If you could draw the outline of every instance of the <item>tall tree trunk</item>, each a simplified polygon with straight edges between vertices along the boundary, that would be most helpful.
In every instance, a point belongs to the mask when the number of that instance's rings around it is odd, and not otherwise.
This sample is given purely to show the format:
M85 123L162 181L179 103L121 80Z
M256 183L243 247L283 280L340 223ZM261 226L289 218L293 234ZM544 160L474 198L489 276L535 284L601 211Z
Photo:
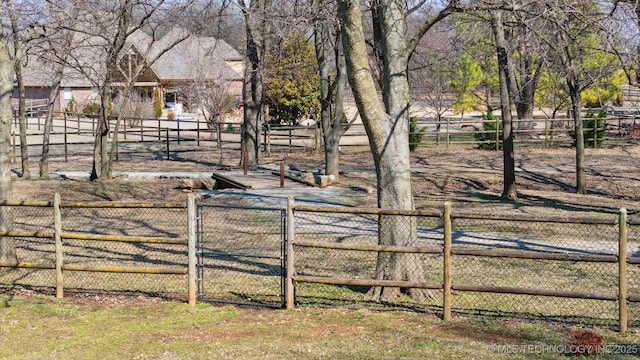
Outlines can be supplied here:
M517 199L516 181L515 174L514 143L512 120L509 75L509 63L507 51L507 43L504 34L504 28L501 11L491 11L491 22L495 38L498 63L500 90L500 98L502 118L503 150L503 188L502 199L507 200L513 200Z
M14 62L11 58L7 37L0 33L0 201L8 201L12 199L11 161L10 157L11 149L11 129L13 118L12 100L14 73ZM0 237L0 261L17 261L17 255L14 240L8 237ZM10 206L0 206L0 231L8 231L12 229L13 223L12 211ZM3 10L0 10L0 18L2 15Z
M120 60L120 54L126 43L132 23L135 1L131 0L123 0L118 10L117 23L116 32L107 49L106 62L106 69L103 81L99 88L100 106L98 117L98 123L94 145L94 155L91 175L90 180L111 180L112 176L112 163L114 154L109 152L108 141L108 135L110 131L108 118L111 104L112 82L116 78L119 73L118 64ZM98 166L100 170L98 174Z
M90 181L99 180L107 180L111 179L110 162L110 157L108 151L108 135L110 130L108 120L108 113L110 90L109 92L110 77L107 75L105 79L105 83L100 87L100 98L101 104L98 115L97 121L97 125L94 143L92 170L90 177Z
M26 107L26 91L22 74L22 66L20 56L16 56L15 63L15 69L19 95L18 104L19 131L21 156L21 165L22 177L25 179L31 179L31 174L29 168L29 162L28 143L26 134L27 130Z
M11 25L11 32L13 43L13 60L15 68L15 77L17 81L18 89L18 113L20 141L22 178L27 179L31 179L31 174L29 168L29 159L27 138L26 134L27 130L26 107L26 91L22 71L22 61L24 54L25 45L27 40L21 38L22 32L19 28L16 12L10 10L9 17Z
M538 80L542 71L543 61L538 61L535 66L535 74L533 61L531 58L521 59L524 63L524 68L521 74L520 85L517 97L516 95L516 112L519 120L527 120L518 122L518 128L522 130L528 130L532 129L532 124L534 105L534 98Z
M384 58L382 75L384 105L378 99L375 83L370 69L363 29L361 3L354 1L339 1L339 15L343 23L343 38L349 81L368 136L376 170L379 208L410 210L414 208L411 181L410 156L408 135L409 123L409 104L407 70L408 56L405 35L405 21L401 2L393 1L377 4L381 29L381 47ZM383 280L402 280L423 281L425 274L421 264L414 255L392 253L379 253L376 270L377 278ZM408 216L381 215L379 221L379 245L413 246L417 240L415 219ZM391 299L399 294L400 288L376 287L369 292L373 299L384 301ZM410 293L418 299L428 293L413 288Z
M581 116L581 109L580 86L578 81L575 76L570 75L569 79L567 81L572 104L573 116L575 127L576 170L576 192L579 194L586 194L586 175L585 152L584 139L583 124Z
M113 177L111 173L112 157L108 150L108 136L110 131L109 118L109 100L111 96L110 91L105 91L101 98L100 117L102 117L101 123L103 124L101 133L102 141L100 142L101 148L101 169L100 180L109 180ZM110 89L106 85L104 89ZM109 77L109 81L113 78ZM107 83L110 85L110 81Z
M110 152L111 156L117 153L118 141L118 136L120 128L120 124L124 121L127 121L125 117L121 114L123 113L122 109L126 109L129 105L130 99L130 90L132 86L128 86L130 87L125 88L120 95L123 99L120 105L120 110L117 115L115 120L116 122L114 130L113 141L112 139ZM109 163L109 171L111 174L112 166L112 160Z
M246 33L247 61L245 68L243 87L244 115L241 140L242 158L243 165L249 166L258 163L260 159L260 137L262 125L263 101L263 79L266 62L266 55L269 45L269 24L268 13L271 8L271 0L261 0L251 1L249 7L243 6L243 0L237 0L242 8L245 18Z
M331 38L329 20L321 20L315 24L315 46L320 75L321 120L321 124L323 132L325 160L325 174L334 176L336 182L339 180L339 166L340 158L339 147L342 134L342 124L344 96L346 85L346 66L344 58L341 50L342 48L339 32L337 38L333 45L335 49L335 61L337 72L335 81L332 85L330 77L329 54L328 46L331 44Z
M519 87L516 78L516 72L515 67L509 62L509 70L510 90L515 97L515 104L518 121L517 126L519 130L531 130L533 127L533 117L535 92L541 75L544 64L542 57L536 61L533 60L532 55L526 54L526 50L519 50L522 57L520 60L522 69L518 72L520 75Z
M64 65L59 63L56 68L52 84L52 87L48 97L46 109L47 110L44 128L42 150L42 155L39 164L40 179L48 179L49 160L50 150L50 135L52 127L54 111L54 105L59 94L60 86L63 75Z

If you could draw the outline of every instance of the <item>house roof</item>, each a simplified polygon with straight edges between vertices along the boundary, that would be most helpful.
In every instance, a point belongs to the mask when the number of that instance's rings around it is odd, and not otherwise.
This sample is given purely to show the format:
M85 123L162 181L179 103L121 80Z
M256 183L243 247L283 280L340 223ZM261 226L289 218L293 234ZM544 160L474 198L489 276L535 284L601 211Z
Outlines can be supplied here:
M183 29L175 28L158 40L154 41L152 37L141 31L134 32L128 38L122 56L133 49L136 53L142 55L148 62L152 62L151 70L160 81L167 82L203 79L208 80L242 80L242 74L233 65L242 61L241 55L224 41L216 38L190 35ZM85 46L89 43L95 43L97 39L85 39L74 48L74 59L88 74L83 74L72 67L65 67L61 87L87 87L96 86L97 80L105 66L103 53L98 46ZM55 63L43 57L31 56L26 59L23 74L25 85L29 87L50 87L53 79Z
M181 29L177 28L171 31L152 45L151 58L156 57L163 49L169 49L150 66L162 80L192 80L196 79L217 80L223 79L228 80L238 80L243 77L228 64L242 60L240 54L223 40L211 37L189 36Z

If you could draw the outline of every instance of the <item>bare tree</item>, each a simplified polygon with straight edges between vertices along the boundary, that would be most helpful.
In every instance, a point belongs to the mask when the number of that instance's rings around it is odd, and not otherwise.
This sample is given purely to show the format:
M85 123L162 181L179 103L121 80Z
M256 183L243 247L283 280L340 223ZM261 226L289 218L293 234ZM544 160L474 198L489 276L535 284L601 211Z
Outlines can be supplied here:
M77 18L77 14L75 15L67 16L69 11L73 12L78 10L77 6L70 9L64 7L59 7L57 3L47 2L43 11L48 21L40 25L37 30L40 35L37 42L33 42L27 62L34 61L40 64L44 64L54 70L51 79L51 87L45 108L46 112L43 132L42 151L41 157L39 161L39 173L41 179L48 179L49 175L50 135L52 130L55 102L59 95L60 88L68 58L72 49L73 39L75 32L63 29L65 21L72 21ZM72 26L72 22L65 25Z
M407 73L409 59L421 38L437 23L458 10L457 1L451 1L424 22L413 37L408 37L406 29L406 10L402 1L375 1L370 3L372 13L374 40L374 53L378 58L377 62L380 66L380 81L382 101L378 95L374 72L370 66L363 23L364 2L340 0L338 13L342 22L343 38L349 81L364 125L368 136L376 170L378 197L378 206L382 208L410 210L414 208L409 152L409 93ZM425 269L410 255L378 253L376 277L382 280L403 280L422 281ZM410 216L380 216L378 243L382 245L413 245L417 241L415 220ZM388 300L399 294L400 289L391 287L375 287L369 293L376 300ZM419 297L427 295L423 290L411 289L412 296Z
M621 43L624 44L618 53L629 82L632 85L638 85L640 82L640 44L638 41L638 31L640 31L640 3L636 0L613 0L611 1L603 1L603 6L609 6L609 14L614 18L618 18L618 22L621 23L620 28L617 34L621 40ZM627 24L630 19L637 24L637 28L636 32L630 31Z
M432 49L422 54L420 63L415 62L411 65L415 66L410 72L410 79L412 87L414 93L419 92L420 100L426 104L428 114L435 119L436 140L436 144L439 144L441 140L441 130L445 114L452 110L452 92L449 83L450 71L451 73L450 59L456 56L455 52L444 49Z
M21 176L26 179L30 178L28 146L26 132L27 131L26 94L25 86L23 76L23 59L25 56L30 42L40 37L34 30L38 24L38 19L42 16L36 4L32 4L28 2L16 1L6 1L8 19L10 26L12 57L15 68L15 76L18 88L18 109L17 113L19 125L20 146L21 154Z
M509 73L509 64L507 48L507 41L504 35L503 10L490 10L491 24L494 32L496 49L498 61L500 88L500 98L502 118L503 150L503 188L502 199L509 200L513 200L517 199L514 152L514 139L510 91L511 87Z
M587 67L589 57L599 52L607 52L608 40L607 31L602 25L607 15L603 13L599 3L595 2L586 4L578 1L568 0L557 3L548 3L546 13L552 27L551 32L556 35L549 43L552 50L551 59L551 65L555 71L564 75L571 103L575 134L576 162L576 192L580 194L586 194L586 166L583 124L581 112L582 108L581 92L601 78L620 66L614 63L603 63L596 67Z
M346 65L342 48L341 31L336 19L329 14L328 3L321 1L314 1L315 12L314 31L314 40L320 77L320 91L321 109L320 120L324 142L325 160L325 174L334 176L335 181L339 181L340 141L343 134L344 100L347 82L346 75ZM335 73L334 80L331 79L331 72Z
M9 39L3 31L0 35L0 202L9 201L12 197L11 162L11 129L13 118L13 112L11 99L13 92L13 84L15 69L15 63L12 58ZM17 261L17 256L14 242L10 237L0 236L0 261ZM4 232L10 230L13 225L12 211L10 206L0 206L0 231ZM7 7L0 5L0 20L3 25L7 23Z
M213 128L216 123L220 121L219 118L222 115L227 114L236 109L239 100L231 94L228 88L228 84L224 81L218 81L220 82L208 85L200 96L201 110L209 128Z
M193 23L193 19L185 19L183 15L196 0L177 3L160 0L124 0L113 2L96 1L82 2L82 12L72 26L66 25L62 28L76 32L74 51L67 62L73 69L90 79L98 88L100 107L98 115L93 161L90 180L111 180L112 158L117 142L117 136L111 146L111 152L108 147L110 99L115 91L113 84L115 80L122 80L127 86L121 87L124 92L130 91L140 74L171 48L189 36L189 31L179 31L178 36L174 37L163 47L153 46L156 41L164 36L170 29ZM129 40L136 34L142 34L146 32L151 33L144 45L137 48L140 53L134 54L130 53ZM94 51L94 57L90 59L86 56L89 51ZM138 61L128 61L130 54ZM119 117L116 121L116 131L121 119ZM123 69L123 61L128 65ZM81 52L82 56L74 55Z
M236 0L245 18L246 42L246 61L243 88L243 100L244 118L242 126L242 138L241 143L243 165L248 166L258 163L260 159L260 133L263 121L263 85L264 75L270 41L270 21L269 17L272 4L272 0Z
M30 178L28 146L26 132L27 130L25 86L22 74L22 59L24 56L26 43L20 36L25 34L20 30L17 18L14 11L10 11L9 16L12 30L13 56L16 80L18 87L18 114L20 145L22 177L26 180Z
M545 22L539 15L543 6L540 2L521 1L515 3L515 9L506 13L509 17L511 24L505 28L503 24L505 41L504 45L508 55L507 73L511 95L515 105L518 121L517 126L519 130L530 130L532 126L535 94L539 80L543 73L546 55L548 48L537 32L544 27ZM510 8L512 4L505 4L505 8Z

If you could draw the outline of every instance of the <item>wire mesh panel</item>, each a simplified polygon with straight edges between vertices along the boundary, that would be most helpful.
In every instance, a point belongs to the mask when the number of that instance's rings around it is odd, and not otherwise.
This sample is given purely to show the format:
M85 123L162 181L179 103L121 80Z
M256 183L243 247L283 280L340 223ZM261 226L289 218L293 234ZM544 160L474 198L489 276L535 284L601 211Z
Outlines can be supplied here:
M188 279L186 274L154 273L160 269L165 270L186 271L188 260L188 250L185 242L187 229L187 216L184 208L109 208L63 207L62 213L63 232L97 235L105 235L141 237L141 242L125 241L106 241L63 238L63 254L65 266L70 266L76 269L89 268L105 268L138 271L145 271L140 269L154 269L149 273L117 272L64 271L65 289L72 291L87 291L126 292L180 299L186 298L187 293ZM176 244L142 242L142 238L163 238L176 240Z
M180 207L162 207L162 205L155 207L110 207L84 207L68 205L62 207L62 227L64 231L108 235L138 236L180 238L187 238L187 217L185 209Z
M627 266L627 275L628 293L629 297L640 298L640 221L637 219L633 219L627 229L628 248L628 258L633 261ZM631 327L640 327L640 302L630 302L628 306L629 314L628 318Z
M55 272L54 268L55 262L54 240L53 235L49 237L4 237L0 238L9 248L15 250L15 254L18 261L33 264L34 268L0 268L0 286L6 289L29 289L49 292L55 290ZM49 206L3 206L1 210L7 214L11 220L10 231L53 233L53 208Z
M443 259L441 254L400 253L394 254L367 250L380 244L381 239L378 214L354 213L340 210L315 212L295 209L295 244L314 244L309 246L295 245L295 272L297 276L315 277L319 282L296 282L296 300L299 305L307 306L353 304L372 306L418 306L422 308L442 304L441 292L436 290L423 291L428 297L414 296L404 288L398 296L380 301L374 297L373 286L353 285L338 285L322 283L322 279L340 282L364 282L378 279L379 262L386 261L386 257L396 256L398 259L389 259L390 263L396 260L406 269L405 276L395 280L408 280L420 282L437 283L442 282L443 272ZM409 241L415 235L417 241L405 244L417 247L432 247L443 246L442 218L422 216L404 216L387 214L385 222L397 228L404 238L397 241ZM416 232L411 232L414 224Z
M559 259L541 259L513 258L501 256L453 256L452 282L456 284L517 289L532 289L536 292L560 292L604 295L611 298L618 295L618 227L614 220L589 223L524 221L493 219L480 219L459 217L453 220L453 247L459 251L466 249L481 249L497 252L507 250L524 250L542 257L549 254L556 254ZM534 295L502 294L474 291L458 291L451 302L454 309L463 312L484 312L510 314L514 316L529 316L583 323L604 323L615 324L618 318L616 301ZM590 261L565 261L581 257ZM598 257L609 261L598 262Z
M199 300L206 301L224 302L276 307L281 307L283 303L283 293L284 259L283 254L285 213L284 209L248 207L225 205L198 204L198 275L199 285L198 294Z

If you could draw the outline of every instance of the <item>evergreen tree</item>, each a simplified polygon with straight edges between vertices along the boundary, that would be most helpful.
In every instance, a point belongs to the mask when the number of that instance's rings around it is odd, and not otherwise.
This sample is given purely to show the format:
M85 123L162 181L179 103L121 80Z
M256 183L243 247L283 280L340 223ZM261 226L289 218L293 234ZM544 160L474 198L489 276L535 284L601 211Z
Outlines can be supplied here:
M318 68L313 45L306 40L302 33L293 32L283 37L277 52L272 52L269 58L265 86L266 102L269 106L270 115L281 121L292 124L306 116L314 117L319 112L320 106L319 77L317 72Z
M162 102L160 98L160 89L157 85L154 91L153 104L154 117L159 119L162 115Z

